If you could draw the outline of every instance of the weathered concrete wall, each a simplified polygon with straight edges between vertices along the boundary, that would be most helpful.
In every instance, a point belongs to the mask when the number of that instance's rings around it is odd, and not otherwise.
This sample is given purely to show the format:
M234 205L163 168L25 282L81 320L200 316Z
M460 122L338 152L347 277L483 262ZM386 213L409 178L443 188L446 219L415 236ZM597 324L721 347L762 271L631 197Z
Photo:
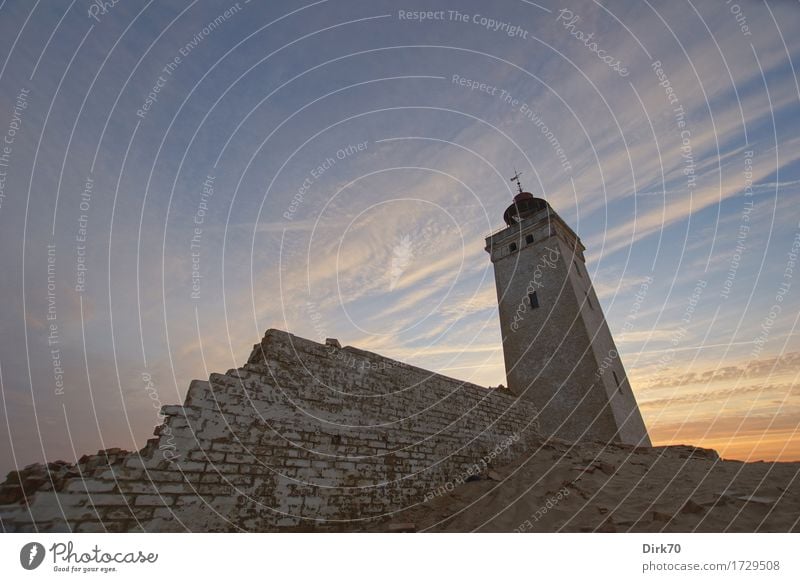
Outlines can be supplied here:
M183 406L164 406L165 421L144 449L136 453L112 451L81 459L77 464L50 464L11 474L0 490L0 517L4 531L268 531L275 530L356 529L368 519L383 516L428 499L479 470L508 461L539 442L534 405L503 390L490 390L448 378L355 348L336 349L271 329L255 348L245 367L192 383Z
M585 328L591 350L594 386L605 391L605 398L617 428L616 441L649 447L651 442L633 391L619 353L586 268L583 257L564 241L560 241L564 259L568 266L568 282L571 286L575 297L582 302L579 306L582 322Z

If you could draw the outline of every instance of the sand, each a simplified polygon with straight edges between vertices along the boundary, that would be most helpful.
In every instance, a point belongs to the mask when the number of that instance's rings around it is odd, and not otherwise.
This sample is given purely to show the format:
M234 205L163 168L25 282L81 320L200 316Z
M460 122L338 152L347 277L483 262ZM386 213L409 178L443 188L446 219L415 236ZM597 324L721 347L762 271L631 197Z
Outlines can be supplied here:
M428 492L428 500L391 517L368 529L373 531L526 532L800 532L800 463L741 462L721 459L714 451L687 446L640 448L592 443L572 444L562 441L544 441L536 451L512 464L488 471L477 480L446 488L451 491Z

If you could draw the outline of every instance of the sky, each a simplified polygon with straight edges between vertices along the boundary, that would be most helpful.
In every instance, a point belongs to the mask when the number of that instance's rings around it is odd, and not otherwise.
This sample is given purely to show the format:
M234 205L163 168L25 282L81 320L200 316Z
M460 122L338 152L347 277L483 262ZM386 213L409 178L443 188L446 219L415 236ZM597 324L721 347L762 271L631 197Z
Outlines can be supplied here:
M515 192L509 179L518 169L525 189L547 200L584 241L588 268L654 443L711 446L728 459L800 460L800 342L796 328L800 311L800 212L800 88L794 66L800 62L800 6L795 2L540 2L370 1L266 2L121 0L117 2L4 0L0 4L0 383L2 418L0 472L113 447L140 449L159 423L158 406L182 402L191 380L240 366L269 327L322 342L326 337L488 387L505 382L495 285L483 239L502 225L502 213Z

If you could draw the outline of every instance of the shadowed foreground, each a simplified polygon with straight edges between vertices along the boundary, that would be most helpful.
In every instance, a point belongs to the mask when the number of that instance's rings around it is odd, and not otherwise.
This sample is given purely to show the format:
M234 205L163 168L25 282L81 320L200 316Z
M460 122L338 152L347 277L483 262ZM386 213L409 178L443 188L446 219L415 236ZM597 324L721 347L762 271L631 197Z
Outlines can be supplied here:
M683 446L638 449L590 443L575 445L561 441L548 441L527 458L495 470L440 495L373 529L398 531L567 532L779 532L800 531L800 463L748 463L720 460L715 451Z

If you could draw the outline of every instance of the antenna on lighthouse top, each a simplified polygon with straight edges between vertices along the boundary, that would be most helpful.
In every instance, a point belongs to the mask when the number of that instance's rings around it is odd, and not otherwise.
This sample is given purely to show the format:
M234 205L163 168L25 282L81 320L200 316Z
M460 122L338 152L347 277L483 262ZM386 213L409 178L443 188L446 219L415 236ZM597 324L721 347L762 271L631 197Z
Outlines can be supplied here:
M518 189L520 194L524 192L523 191L520 180L521 172L515 170L515 175L509 180L517 183Z

